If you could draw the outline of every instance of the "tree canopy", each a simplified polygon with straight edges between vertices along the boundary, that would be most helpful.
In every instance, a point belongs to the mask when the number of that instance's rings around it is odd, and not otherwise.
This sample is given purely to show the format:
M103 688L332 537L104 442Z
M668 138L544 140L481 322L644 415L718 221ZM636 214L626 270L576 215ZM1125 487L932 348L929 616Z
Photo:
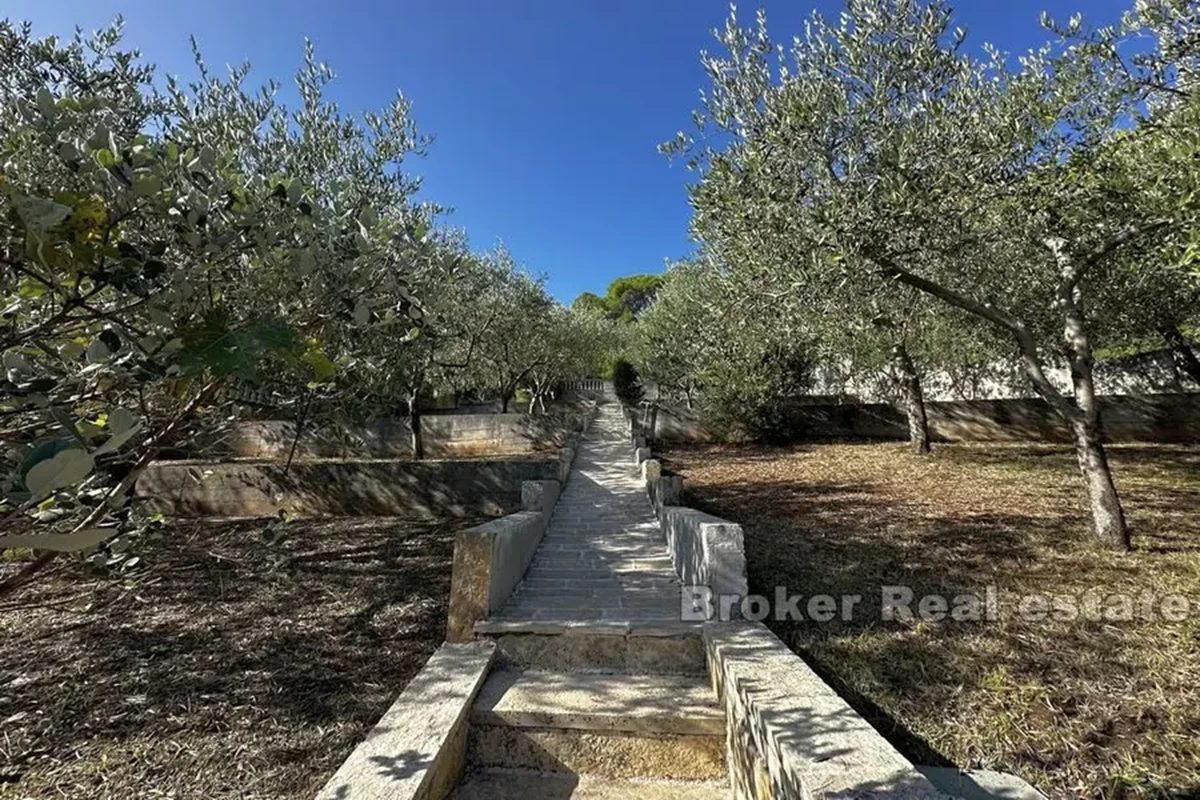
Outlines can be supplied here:
M157 77L136 51L124 48L120 20L92 36L34 38L30 26L0 21L0 341L3 345L0 404L3 440L0 547L31 547L43 553L33 570L60 551L91 551L100 563L115 559L147 524L130 510L129 491L144 467L162 452L216 440L237 415L238 400L251 395L278 411L347 422L405 413L419 439L418 397L488 375L503 376L502 391L535 384L544 392L582 367L576 350L547 358L528 347L548 340L587 353L576 317L550 300L541 281L516 266L507 252L474 253L464 234L440 224L441 208L417 199L420 183L410 166L428 147L402 94L380 112L348 116L325 96L334 73L317 59L310 43L295 81L300 103L290 108L277 99L277 85L247 86L248 64L215 76L196 50L193 81Z
M818 307L824 330L875 330L854 345L888 337L913 401L919 403L919 379L905 330L916 312L918 340L932 341L934 331L969 331L981 347L1007 348L1023 365L1027 380L1072 429L1099 539L1126 548L1129 534L1104 455L1093 373L1095 342L1133 330L1174 329L1193 295L1197 263L1196 108L1197 10L1185 0L1144 0L1116 27L1091 29L1077 16L1062 25L1045 18L1049 42L1015 62L991 47L974 54L943 0L849 0L838 20L815 14L788 46L774 44L763 12L746 28L734 17L716 34L724 53L701 57L711 83L695 116L697 135L681 134L663 149L686 158L701 179L692 188L694 234L726 274L728 308L741 300L736 287L769 287L784 304ZM1131 304L1137 287L1162 287L1162 302ZM1073 384L1065 391L1049 378L1051 365L1069 365ZM1153 46L1136 45L1149 34Z
M652 305L659 290L663 284L663 276L658 274L640 274L617 278L611 282L604 297L588 292L583 293L573 302L573 307L585 311L602 313L612 319L627 322L635 320Z

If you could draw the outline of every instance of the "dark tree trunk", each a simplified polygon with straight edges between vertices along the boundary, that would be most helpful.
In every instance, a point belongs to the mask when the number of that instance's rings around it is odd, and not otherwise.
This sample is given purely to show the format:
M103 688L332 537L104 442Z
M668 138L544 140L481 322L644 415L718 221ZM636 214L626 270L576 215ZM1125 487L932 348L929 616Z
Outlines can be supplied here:
M1194 383L1200 386L1200 361L1190 343L1176 325L1172 323L1160 326L1158 330L1170 348L1176 368Z
M1063 312L1065 342L1077 407L1069 409L1068 419L1074 439L1079 471L1085 487L1093 520L1094 534L1100 542L1115 549L1126 551L1130 550L1130 537L1122 505L1117 492L1103 442L1101 418L1094 382L1094 360L1083 311L1081 294L1076 281L1069 280L1071 264L1060 255L1060 263L1064 272L1064 281L1058 292L1058 303Z
M417 399L414 395L409 402L409 421L411 433L412 451L412 456L414 460L422 460L425 456L420 412Z
M500 413L508 413L509 404L513 393L506 389L501 392L501 409Z
M925 404L919 375L909 354L903 343L898 343L893 349L893 357L904 396L911 445L916 454L928 454L931 450L931 441Z
M301 438L313 397L313 392L309 389L302 410L296 422L293 439L289 451L284 470L284 475L287 475L293 462L296 452L299 440Z

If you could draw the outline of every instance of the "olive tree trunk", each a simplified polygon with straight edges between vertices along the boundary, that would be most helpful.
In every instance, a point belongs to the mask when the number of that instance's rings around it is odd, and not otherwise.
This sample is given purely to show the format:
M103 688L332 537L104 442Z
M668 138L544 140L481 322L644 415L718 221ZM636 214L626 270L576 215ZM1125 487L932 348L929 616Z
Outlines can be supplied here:
M931 450L931 441L925 404L919 375L909 353L903 343L897 343L893 349L893 360L896 367L904 398L908 423L910 441L913 451L918 454L928 454Z
M1092 515L1095 535L1103 544L1122 550L1130 550L1130 538L1122 505L1117 492L1104 446L1100 414L1094 383L1094 367L1091 349L1077 306L1073 304L1066 310L1065 327L1073 386L1078 411L1069 421L1073 436L1079 470L1084 483Z
M409 398L409 421L411 436L412 456L414 460L422 460L425 456L422 427L421 422L421 415L419 410L417 397L414 395Z
M1104 446L1100 411L1094 383L1094 358L1084 315L1079 269L1060 240L1050 242L1060 267L1062 278L1057 290L1057 303L1062 313L1065 349L1069 363L1076 406L1061 402L1056 406L1066 418L1073 435L1079 471L1086 491L1092 516L1094 534L1101 543L1113 548L1126 551L1130 550L1130 534Z
M911 272L893 260L874 255L883 275L895 279L990 322L1013 335L1018 344L1025 370L1038 394L1045 399L1067 424L1074 440L1079 470L1089 502L1095 538L1109 547L1125 551L1130 550L1130 535L1103 444L1099 409L1094 388L1092 348L1087 334L1079 284L1087 269L1133 238L1156 230L1155 224L1124 230L1078 262L1067 249L1066 239L1048 238L1044 243L1053 254L1060 271L1055 303L1062 314L1065 345L1070 364L1076 404L1070 403L1048 378L1036 340L1022 320L1002 310Z

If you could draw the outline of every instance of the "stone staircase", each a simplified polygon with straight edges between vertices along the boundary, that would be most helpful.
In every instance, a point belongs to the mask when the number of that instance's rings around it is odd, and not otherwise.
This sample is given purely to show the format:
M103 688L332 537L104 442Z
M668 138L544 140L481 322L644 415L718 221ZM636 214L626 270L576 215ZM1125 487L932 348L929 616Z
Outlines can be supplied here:
M820 797L889 800L1046 800L1023 780L1001 773L914 765L839 696L824 680L761 623L745 620L699 623L682 621L685 596L675 570L689 583L736 596L746 591L741 527L665 500L679 493L649 460L639 476L630 457L631 433L617 405L602 405L593 427L561 463L571 468L564 487L529 481L522 488L523 511L460 533L456 545L449 628L455 637L443 644L318 794L318 800L567 799L789 800Z
M629 448L619 407L605 404L594 423L527 575L506 606L476 627L477 634L495 641L498 661L471 708L467 727L466 774L451 796L460 800L535 798L716 800L730 797L726 760L725 716L708 681L699 627L679 622L680 587L659 535L657 522L629 464Z

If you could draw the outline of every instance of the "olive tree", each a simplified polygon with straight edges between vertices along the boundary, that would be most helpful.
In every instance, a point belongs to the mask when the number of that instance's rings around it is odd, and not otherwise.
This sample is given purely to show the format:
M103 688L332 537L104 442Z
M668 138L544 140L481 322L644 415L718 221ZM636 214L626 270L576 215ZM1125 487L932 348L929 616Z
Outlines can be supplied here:
M501 248L493 256L494 281L489 289L489 301L505 309L482 344L477 373L479 383L494 389L500 401L502 413L506 413L517 390L525 384L532 372L549 364L552 356L548 347L554 302L545 289L544 280L532 276L516 267L510 254Z
M352 363L362 329L403 316L408 324L422 312L407 285L409 267L422 248L410 196L417 186L399 169L404 158L422 149L401 97L382 115L349 119L322 98L322 89L332 75L311 54L297 78L303 104L294 114L276 102L270 86L254 93L244 89L245 67L220 80L209 75L198 57L201 79L185 88L172 79L161 92L136 52L122 49L120 22L90 37L36 39L29 27L0 22L0 335L4 366L0 404L4 444L1 547L29 547L42 554L3 588L19 586L59 552L87 550L107 541L110 557L140 527L125 498L143 468L164 448L217 430L230 419L230 391L238 382L322 386L335 382L339 368Z
M905 287L966 314L1009 338L1035 391L1060 415L1072 433L1098 539L1114 547L1129 548L1129 535L1101 438L1101 423L1094 383L1089 298L1111 293L1113 257L1132 241L1181 229L1197 194L1183 192L1184 204L1168 202L1165 187L1123 166L1124 123L1139 116L1144 93L1123 69L1087 43L1058 41L1024 57L1017 69L992 48L981 59L965 51L966 33L952 29L950 8L939 0L849 0L839 22L815 15L789 48L775 49L763 14L749 31L732 19L719 36L729 54L703 59L713 85L696 117L709 142L729 141L729 145L698 144L683 134L668 149L690 152L703 177L693 194L700 231L740 199L757 207L757 219L774 220L804 236L806 244L841 255L823 262L846 282ZM1069 365L1073 384L1067 396L1048 378L1048 366L1060 359ZM1119 38L1121 30L1107 30L1098 39ZM1082 30L1078 17L1067 26L1071 34Z
M717 320L723 299L718 287L718 281L709 264L700 259L678 263L667 272L654 302L637 320L630 350L639 373L658 384L660 396L681 399L689 410L693 408L700 386L701 377L714 346L713 335L719 335L720 324Z
M524 378L524 385L529 394L529 413L546 412L545 401L552 397L557 387L564 382L592 377L598 374L600 366L609 347L608 337L612 327L610 323L595 313L554 305L548 310L540 335L534 343L542 352Z

